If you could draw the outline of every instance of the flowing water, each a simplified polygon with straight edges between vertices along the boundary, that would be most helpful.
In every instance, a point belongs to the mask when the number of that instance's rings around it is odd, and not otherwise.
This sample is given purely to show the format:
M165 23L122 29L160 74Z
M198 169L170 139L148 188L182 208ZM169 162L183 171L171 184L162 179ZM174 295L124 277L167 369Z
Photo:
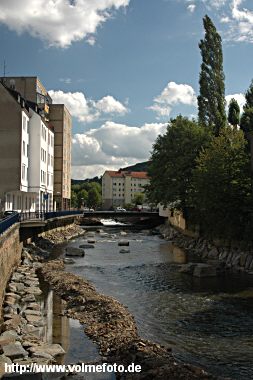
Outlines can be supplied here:
M77 247L91 239L96 239L95 249L86 249L85 257L75 258L75 264L67 266L67 270L84 277L90 280L100 292L114 297L124 304L134 316L141 336L161 344L172 347L174 355L180 360L198 365L217 375L230 377L234 379L253 379L253 277L245 275L229 274L215 278L196 278L178 272L178 264L186 262L188 259L183 251L156 236L151 236L146 232L128 232L123 237L118 230L105 230L109 235L96 233L94 238L82 237L68 243L69 245ZM130 243L130 247L118 247L118 240L127 239ZM120 248L130 248L130 253L120 253Z

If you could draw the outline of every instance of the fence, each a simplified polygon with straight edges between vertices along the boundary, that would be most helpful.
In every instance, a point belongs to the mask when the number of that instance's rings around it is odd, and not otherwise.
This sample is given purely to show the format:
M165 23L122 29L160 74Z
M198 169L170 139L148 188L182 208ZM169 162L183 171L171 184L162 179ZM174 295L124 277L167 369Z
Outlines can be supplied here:
M8 216L1 220L0 221L0 234L2 234L9 228L16 223L20 221L20 217L19 213L16 212Z

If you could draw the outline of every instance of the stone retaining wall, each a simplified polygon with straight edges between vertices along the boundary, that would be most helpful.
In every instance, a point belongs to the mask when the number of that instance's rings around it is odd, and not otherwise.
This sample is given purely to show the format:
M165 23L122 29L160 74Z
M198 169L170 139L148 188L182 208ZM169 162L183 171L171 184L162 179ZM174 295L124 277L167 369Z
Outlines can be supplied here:
M21 257L22 243L20 243L19 230L19 224L15 224L15 225L8 229L5 233L0 236L0 320L2 320L2 307L5 291L6 286L12 272L15 267L19 264Z
M214 263L216 261L221 263L225 266L223 268L232 269L236 271L241 271L246 272L253 275L253 249L249 247L242 248L239 243L236 245L222 245L222 242L218 241L210 241L203 238L193 238L185 235L181 232L177 230L167 223L160 227L160 231L165 239L170 240L176 245L182 248L190 251L196 253L199 257L205 261L209 261Z

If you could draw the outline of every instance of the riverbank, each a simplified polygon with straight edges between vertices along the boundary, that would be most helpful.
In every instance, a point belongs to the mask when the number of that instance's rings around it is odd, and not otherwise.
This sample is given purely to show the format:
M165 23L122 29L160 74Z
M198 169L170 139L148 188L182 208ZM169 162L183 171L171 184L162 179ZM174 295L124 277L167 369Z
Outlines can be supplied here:
M142 366L142 373L133 375L127 374L116 375L120 379L186 379L214 379L215 377L196 367L178 362L174 358L171 350L141 338L138 334L134 318L123 305L113 298L101 294L87 281L80 277L65 271L63 260L50 261L50 253L54 247L84 233L82 228L74 225L58 231L50 232L37 239L35 243L28 245L23 252L23 260L24 272L19 268L23 275L27 274L33 276L33 269L27 269L31 260L33 267L40 268L40 272L53 289L65 302L65 310L66 316L76 319L85 324L85 333L99 346L103 361L108 362L127 365L133 362ZM31 336L24 335L22 331L17 331L15 340L21 343L22 347L27 353L23 353L22 360L37 362L56 359L51 357L45 345L40 350L38 340L34 341ZM36 347L40 355L36 357L30 347ZM15 314L20 315L19 309L15 307ZM39 262L44 262L41 266ZM22 346L25 341L26 346Z
M182 231L174 228L167 223L157 229L162 236L167 240L186 251L192 252L195 256L213 266L217 266L219 269L230 270L237 272L244 272L253 275L253 252L251 248L247 247L243 248L235 244L225 245L220 241L213 241L202 238L196 238L185 235Z
M202 369L189 365L177 362L172 355L170 348L166 348L147 340L143 340L138 334L135 322L133 317L123 305L113 298L98 293L92 285L79 276L65 272L62 260L56 260L45 264L41 269L41 272L46 281L51 285L54 290L66 303L66 316L77 319L82 323L86 325L85 332L91 339L97 343L100 348L104 361L114 363L128 365L134 362L137 365L141 365L142 371L140 374L117 374L118 379L164 379L215 379L215 377L207 373Z

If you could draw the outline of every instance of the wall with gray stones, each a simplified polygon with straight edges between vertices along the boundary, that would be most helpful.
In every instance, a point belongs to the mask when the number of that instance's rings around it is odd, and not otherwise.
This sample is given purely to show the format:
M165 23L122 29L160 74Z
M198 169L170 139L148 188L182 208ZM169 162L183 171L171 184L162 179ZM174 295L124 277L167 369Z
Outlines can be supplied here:
M206 262L215 263L215 261L221 263L225 269L231 269L235 271L247 272L253 275L253 248L237 244L225 244L220 241L207 240L203 238L192 238L175 229L167 223L159 228L165 239L172 241L174 244L183 249L195 253L198 257Z
M0 235L0 321L2 318L2 307L4 296L6 286L9 279L14 268L17 267L21 259L22 243L20 243L19 230L19 224L15 224L15 225L8 229L4 234Z

